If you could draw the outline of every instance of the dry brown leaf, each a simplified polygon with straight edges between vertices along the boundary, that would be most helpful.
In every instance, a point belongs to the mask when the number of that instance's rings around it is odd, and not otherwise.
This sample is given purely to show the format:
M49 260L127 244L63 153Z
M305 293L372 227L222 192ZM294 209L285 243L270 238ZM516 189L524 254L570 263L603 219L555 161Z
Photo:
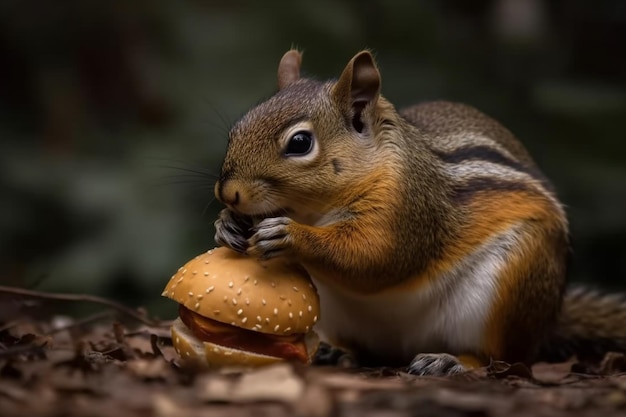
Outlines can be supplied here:
M161 360L139 359L127 362L128 369L136 376L145 380L164 379L169 375L170 367L167 363Z
M600 365L599 373L602 375L611 375L626 372L626 356L622 353L612 352L608 352L604 357Z
M299 399L304 391L304 381L294 373L293 368L287 364L278 364L253 370L234 378L225 376L208 375L197 382L197 394L199 398L205 401L243 402L268 401L276 401L290 403Z
M511 376L523 378L528 379L534 379L531 369L524 364L519 362L511 364L501 361L492 361L487 368L487 374L497 379L501 379L506 378Z

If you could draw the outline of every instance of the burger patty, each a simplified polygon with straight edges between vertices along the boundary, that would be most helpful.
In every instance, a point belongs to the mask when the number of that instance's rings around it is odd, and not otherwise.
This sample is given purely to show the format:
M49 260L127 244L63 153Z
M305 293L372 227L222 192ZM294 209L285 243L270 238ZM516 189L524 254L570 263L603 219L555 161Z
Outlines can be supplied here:
M179 315L182 321L198 339L222 346L290 360L295 360L305 363L309 360L304 338L305 334L297 334L284 336L280 335L270 335L237 327L204 317L180 305L179 310Z

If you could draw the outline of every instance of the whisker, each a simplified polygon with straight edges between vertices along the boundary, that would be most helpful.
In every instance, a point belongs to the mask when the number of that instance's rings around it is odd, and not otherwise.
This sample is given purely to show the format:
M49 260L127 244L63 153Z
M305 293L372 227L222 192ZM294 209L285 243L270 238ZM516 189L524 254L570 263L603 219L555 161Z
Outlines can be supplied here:
M211 122L211 126L218 130L227 137L230 130L234 123L235 122L226 117L214 103L207 99L204 99L203 102L210 107L210 109L219 119L221 125L216 124L218 123Z
M208 209L211 205L212 204L216 202L218 200L214 197L209 200L209 201L204 207L204 208L201 214L201 217L204 217L207 213Z
M168 158L148 157L150 158L145 158L146 160L157 161L160 163L151 166L158 168L162 168L185 171L189 172L193 172L217 177L219 175L216 174L214 169L210 169L203 166L193 165L188 162L190 161L185 161ZM181 164L179 165L173 165L175 164Z
M216 179L220 176L211 171L198 169L196 168L188 168L184 167L168 166L162 165L157 167L162 168L164 168L176 170L186 172L190 174L195 174L199 176L203 176Z

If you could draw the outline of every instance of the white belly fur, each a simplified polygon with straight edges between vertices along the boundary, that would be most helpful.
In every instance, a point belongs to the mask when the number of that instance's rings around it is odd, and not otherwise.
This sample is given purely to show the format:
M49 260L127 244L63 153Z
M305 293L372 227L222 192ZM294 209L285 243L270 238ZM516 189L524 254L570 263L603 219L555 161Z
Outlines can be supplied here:
M420 286L419 290L403 292L397 291L369 296L358 295L341 292L317 279L313 278L318 289L321 301L321 318L317 328L323 338L330 340L353 340L378 357L409 362L416 354L425 352L468 353L482 348L486 321L495 297L499 273L506 263L506 259L519 243L520 234L517 227L494 237L466 258L458 267L435 279L427 286Z

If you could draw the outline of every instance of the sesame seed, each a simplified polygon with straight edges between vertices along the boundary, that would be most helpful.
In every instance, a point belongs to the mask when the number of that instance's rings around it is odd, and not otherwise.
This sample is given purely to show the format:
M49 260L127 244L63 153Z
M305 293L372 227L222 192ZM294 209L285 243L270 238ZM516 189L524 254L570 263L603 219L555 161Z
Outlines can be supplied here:
M306 300L306 295L304 294L302 294L302 299L305 300Z
M174 279L176 276L176 274L175 274L171 276L171 279Z
M274 328L274 332L277 332L278 331L280 326L278 325L277 324Z
M241 295L242 291L242 290L240 287L237 291L237 295Z
M203 294L199 293L201 294L197 294L196 298L199 300L201 300L203 298Z
M184 270L183 268L182 274L185 274L187 270L186 267Z
M207 294L214 290L214 286L211 286L207 288L206 291Z
M231 288L235 285L234 284L231 280L228 284L228 287Z
M265 320L266 323L269 323L270 322L270 318L268 316Z
M232 300L232 304L235 305L237 305L237 301L234 297Z
M191 274L196 275L197 274L197 270L195 270L191 272L193 273Z
M233 320L231 323L232 326L235 326L236 324Z
M312 307L310 304L307 309L308 309L308 312L312 312Z
M275 288L276 287L276 283L275 282L271 282L271 287Z
M309 330L309 326L306 326L305 328L305 332L308 332Z
M255 279L253 282L255 286L258 284L258 281Z
M245 317L240 321L245 324L247 321L247 317Z
M274 315L277 315L278 313L278 309L276 308L275 307L273 311Z
M220 350L216 347L214 347L213 350L215 353L219 353Z
M237 315L241 315L243 313L243 309L240 309L237 311Z
M291 320L293 317L293 313L291 312L290 311L288 315Z
M204 261L205 264L209 264L209 261L207 260ZM207 275L208 275L208 274L207 273Z
M190 352L188 351L184 353L186 353L186 356L190 357L188 356L190 356Z
M245 276L244 281L248 282L247 281L251 278L249 276Z
M298 292L299 291L297 287L295 286L292 287L295 292Z
M262 317L261 316L257 316L256 318L258 322L262 322Z
M254 328L259 330L262 329L262 325L260 324L256 324L254 327Z
M224 296L223 299L224 302L227 302L228 298L228 296Z
M183 277L181 276L177 281L177 283L179 283L183 281Z
M213 249L211 249L206 252L210 255L213 254Z
M179 344L180 342L180 341L179 337L176 337L176 343Z
M290 327L286 327L288 328L284 329L284 333L287 333L292 330L291 329Z
M204 276L209 276L209 272L205 271L204 274Z
M177 271L181 271L183 269L182 265Z
M171 291L170 294L172 296L174 296L174 291Z
M316 314L313 319L314 324L316 321L317 323L318 318Z
M303 312L300 310L298 314L299 314L299 317L302 317L303 316Z
M290 299L288 300L287 301L288 306L292 306L292 302Z
M171 287L171 289L175 289L177 287L177 283L174 283Z
M262 304L265 305L266 305L266 300L264 299L262 299Z
M166 290L162 292L161 296L166 296L167 294L167 290Z
M250 305L250 301L249 298L246 298L245 301L246 305Z
M278 297L282 300L285 300L287 298L285 296L281 295Z
M222 353L226 356L229 356L233 354L233 352L229 351L225 351Z
M198 302L196 302L195 306L194 306L196 310L199 309L200 305L200 303Z
M215 310L212 312L216 315L219 315L220 314L220 310Z
M193 292L189 291L191 292L188 292L188 295L191 297L194 295Z

